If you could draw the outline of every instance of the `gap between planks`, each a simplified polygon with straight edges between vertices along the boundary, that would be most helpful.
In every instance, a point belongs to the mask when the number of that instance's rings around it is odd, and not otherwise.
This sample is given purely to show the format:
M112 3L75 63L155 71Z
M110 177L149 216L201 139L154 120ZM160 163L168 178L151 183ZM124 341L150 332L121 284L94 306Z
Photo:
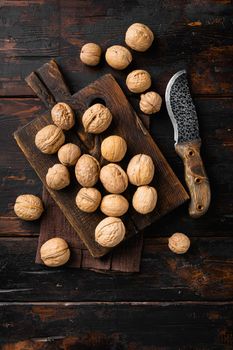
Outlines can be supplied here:
M188 301L178 301L171 300L167 301L118 301L114 302L106 301L92 301L74 302L68 301L64 302L58 301L54 301L50 302L46 301L37 302L39 301L21 302L14 301L8 302L0 302L0 306L13 306L11 305L18 306L57 306L67 307L74 306L87 306L98 305L103 306L101 305L112 306L124 305L139 306L164 306L164 307L172 305L178 305L176 306L185 305L217 305L221 306L228 305L233 305L233 300L225 301L218 300L208 301L196 301L192 300Z

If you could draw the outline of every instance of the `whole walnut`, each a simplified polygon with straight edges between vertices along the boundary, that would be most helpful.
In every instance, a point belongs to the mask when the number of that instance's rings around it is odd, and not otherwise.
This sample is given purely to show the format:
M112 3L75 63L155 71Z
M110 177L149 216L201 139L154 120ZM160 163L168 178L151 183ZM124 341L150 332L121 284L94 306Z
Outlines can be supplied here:
M143 70L135 70L128 74L126 81L126 84L129 90L134 93L140 93L150 88L151 84L151 77L149 73L147 71Z
M101 133L107 129L111 123L112 119L112 115L109 109L103 105L99 103L97 103L88 108L83 115L82 120L83 125L86 132L90 133L97 134Z
M43 205L43 204L40 198L34 195L30 194L25 194L17 197L15 202L14 209L15 214L20 218L27 221L31 221L36 220L40 217L44 210Z
M98 45L94 43L87 43L81 48L80 57L81 61L85 64L91 66L95 66L99 64L101 56L101 47Z
M103 157L107 160L111 162L117 162L121 161L124 157L127 150L127 145L125 141L122 137L116 135L112 135L104 139L101 145L101 153Z
M76 197L76 204L79 209L85 212L90 213L96 211L101 201L101 195L99 191L95 188L84 188L84 187L80 189Z
M67 143L60 148L58 152L58 158L61 163L66 166L74 166L77 162L79 158L81 155L81 151L79 147L75 144L71 143Z
M43 153L47 154L51 154L56 153L65 141L65 136L61 128L58 127L52 124L46 126L39 131L37 133L35 137L35 144L39 150Z
M103 185L107 191L114 194L118 194L124 192L126 189L128 185L128 178L124 170L118 165L113 163L109 163L109 164L103 167L102 168L100 172L100 179Z
M62 102L58 102L60 103L55 104L52 109L51 112L51 116L54 123L56 125L62 129L67 130L71 129L74 126L75 122L75 118L74 113L70 106L67 104Z
M53 237L55 238L50 239L43 244L40 249L40 253L41 259L44 263L47 266L52 267L56 267L66 264L70 257L70 251L67 243L64 239L57 237Z
M154 187L148 186L142 186L138 187L135 193L134 192L132 203L135 210L141 214L147 214L151 212L155 209L157 201L157 192Z
M181 233L174 233L169 239L168 241L168 245L171 251L172 251L177 254L183 254L187 252L190 246L190 240L185 234Z
M54 165L48 169L48 171L46 175L46 182L48 186L49 187L54 190L60 190L66 187L70 184L70 177L68 169L62 164L56 164Z
M75 173L77 180L81 186L86 187L90 187L94 186L97 182L99 178L100 166L98 161L93 157L88 154L83 154L79 159L75 167Z
M140 186L149 184L152 180L154 176L154 166L153 161L151 157L145 154L136 154L130 161L127 168L127 173L129 180L133 185Z
M151 91L141 95L140 103L140 108L143 113L147 114L151 114L159 112L161 108L162 100L161 96L158 93Z
M125 41L128 46L133 49L140 52L144 52L145 51L151 46L154 39L154 35L152 31L151 31L149 27L141 23L133 23L127 30L125 37Z
M100 208L103 213L108 216L114 217L118 217L123 215L128 211L129 205L129 204L126 198L121 195L117 194L110 194L103 197Z
M118 45L113 45L115 46L112 46L107 49L105 57L107 62L111 67L116 69L118 70L122 70L126 68L131 62L132 60L132 56L129 50L126 48L122 46Z
M113 247L117 245L124 239L126 230L124 224L121 219L113 217L108 217L104 219L97 225L97 226L95 230L95 239L97 243L104 247Z

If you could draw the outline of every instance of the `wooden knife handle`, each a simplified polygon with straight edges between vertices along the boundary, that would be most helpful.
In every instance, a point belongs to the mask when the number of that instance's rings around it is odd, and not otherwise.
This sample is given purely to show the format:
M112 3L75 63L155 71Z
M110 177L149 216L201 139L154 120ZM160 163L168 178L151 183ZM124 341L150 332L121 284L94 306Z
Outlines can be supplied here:
M209 207L211 196L209 181L207 176L205 170L200 154L201 141L200 140L179 144L175 146L176 153L180 156L183 161L185 170L185 179L191 195L191 200L189 208L189 212L190 216L194 218L198 218L206 213Z

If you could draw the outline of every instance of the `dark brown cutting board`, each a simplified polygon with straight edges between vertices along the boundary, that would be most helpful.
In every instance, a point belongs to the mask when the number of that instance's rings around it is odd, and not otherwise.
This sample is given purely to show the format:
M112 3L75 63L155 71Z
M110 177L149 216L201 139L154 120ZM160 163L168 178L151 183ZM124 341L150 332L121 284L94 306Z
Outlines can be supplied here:
M121 136L126 139L128 148L127 154L121 165L125 169L130 158L134 155L140 153L144 153L151 156L155 165L155 175L151 184L158 190L158 203L154 211L147 215L138 214L131 206L128 212L123 218L127 230L126 238L135 234L184 202L189 198L187 193L170 167L141 121L129 103L120 87L112 75L108 74L97 80L71 97L69 103L76 113L76 123L74 129L66 133L66 141L75 143L79 145L84 153L89 153L97 158L102 165L106 163L102 158L100 152L100 145L103 138L112 134L116 134ZM75 197L80 187L76 180L73 171L71 177L71 185L65 189L60 191L53 191L47 187L49 192L75 230L86 245L90 252L95 257L99 257L105 255L110 249L99 246L94 239L94 232L97 225L105 216L99 211L92 214L83 213L75 206ZM35 146L34 141L36 133L43 127L51 123L51 119L49 111L19 130L15 132L14 136L18 144L46 187L45 178L48 168L58 162L57 155L46 155L41 153ZM83 129L81 121L81 117L84 111L92 104L100 100L103 101L113 114L113 120L109 129L101 135L96 135L86 134ZM124 195L130 200L136 188L130 185Z

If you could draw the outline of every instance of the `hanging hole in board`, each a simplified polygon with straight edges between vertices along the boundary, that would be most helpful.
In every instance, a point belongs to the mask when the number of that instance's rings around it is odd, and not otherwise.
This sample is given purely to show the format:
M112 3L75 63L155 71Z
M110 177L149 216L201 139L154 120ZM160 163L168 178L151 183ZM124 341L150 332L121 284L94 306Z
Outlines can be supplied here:
M193 156L194 154L195 153L191 150L188 152L189 156Z
M203 206L199 204L198 206L197 204L197 209L201 211L202 209L203 211Z
M106 106L106 102L101 98L93 98L95 99L91 99L88 103L88 107L90 107L95 104L99 104L98 103L103 105Z

